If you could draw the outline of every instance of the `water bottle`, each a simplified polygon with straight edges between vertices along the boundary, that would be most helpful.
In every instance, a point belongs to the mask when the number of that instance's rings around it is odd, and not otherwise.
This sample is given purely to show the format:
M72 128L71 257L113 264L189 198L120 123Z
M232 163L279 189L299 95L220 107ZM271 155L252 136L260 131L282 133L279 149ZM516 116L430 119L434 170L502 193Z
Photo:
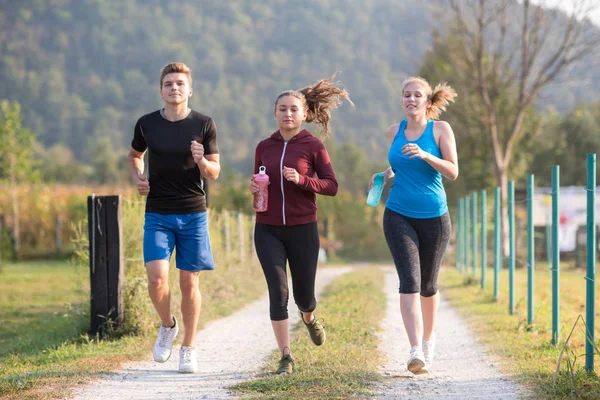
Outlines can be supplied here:
M253 209L257 212L263 212L267 210L268 206L268 191L269 177L266 173L266 166L259 166L259 173L255 175L254 180L259 186L259 191L254 194L253 205Z
M375 174L374 181L373 185L369 191L366 202L370 206L375 207L378 205L383 190L384 182L384 174L383 172Z

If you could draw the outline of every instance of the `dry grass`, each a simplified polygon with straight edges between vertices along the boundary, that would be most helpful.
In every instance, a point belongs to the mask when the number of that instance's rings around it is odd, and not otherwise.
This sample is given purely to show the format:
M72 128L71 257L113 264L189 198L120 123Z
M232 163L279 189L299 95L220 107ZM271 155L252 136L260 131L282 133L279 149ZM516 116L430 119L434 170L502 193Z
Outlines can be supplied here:
M516 311L514 315L508 314L508 271L502 270L500 276L500 296L497 302L492 298L493 277L490 269L487 274L487 291L482 291L479 286L479 278L475 279L469 275L464 275L453 269L444 269L440 276L441 292L459 311L471 325L482 342L502 360L499 364L505 372L521 383L531 388L536 398L558 398L597 399L600 392L600 379L597 375L584 372L585 334L580 325L570 338L568 346L571 354L578 355L575 360L572 356L570 369L564 359L555 383L555 373L563 343L580 315L585 315L585 271L563 270L560 276L560 346L552 346L551 341L552 332L551 327L551 274L547 264L538 263L535 278L534 325L527 326L527 274L525 269L517 269L515 276L515 297ZM595 336L597 340L596 345L600 344L600 324L596 323ZM600 354L595 355L595 371L600 371ZM596 310L600 312L600 298L596 297ZM595 319L600 320L598 312Z
M137 196L123 199L123 231L126 261L125 306L125 327L115 334L115 338L100 340L85 334L89 328L89 284L87 236L86 224L79 224L74 230L75 246L78 250L74 264L62 263L36 263L7 265L0 278L0 337L8 339L0 344L0 398L21 399L44 399L62 397L74 386L119 367L122 362L147 358L159 323L147 293L145 271L142 260L143 204ZM211 212L209 224L215 262L215 271L200 273L200 286L203 296L203 307L200 325L233 312L261 295L266 289L264 277L250 246L252 223L249 217L243 215L243 229L239 230L237 214L228 216ZM173 310L179 315L178 271L172 266L170 279L173 295ZM224 234L227 220L230 226L231 251L226 250ZM238 244L241 233L245 244L242 253ZM10 329L10 336L6 336L3 330Z

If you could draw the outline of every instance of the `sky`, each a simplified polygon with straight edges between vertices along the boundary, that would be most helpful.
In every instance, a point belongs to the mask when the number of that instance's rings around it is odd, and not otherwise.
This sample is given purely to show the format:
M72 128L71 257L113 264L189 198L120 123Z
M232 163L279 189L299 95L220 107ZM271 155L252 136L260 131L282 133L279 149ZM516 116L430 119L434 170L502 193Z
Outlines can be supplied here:
M569 13L572 11L572 7L573 3L578 0L531 0L532 4L533 3L541 4L545 6L554 7L557 5L561 8L566 12ZM592 21L598 26L600 27L600 0L591 0L595 8L589 16Z

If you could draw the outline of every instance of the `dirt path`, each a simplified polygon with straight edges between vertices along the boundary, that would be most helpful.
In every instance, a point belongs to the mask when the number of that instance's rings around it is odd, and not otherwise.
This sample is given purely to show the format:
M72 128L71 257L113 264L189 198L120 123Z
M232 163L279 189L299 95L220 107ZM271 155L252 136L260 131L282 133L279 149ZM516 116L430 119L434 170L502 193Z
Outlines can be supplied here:
M86 387L77 389L72 398L79 400L160 399L227 399L232 397L226 387L253 378L262 368L268 355L277 348L272 331L268 313L268 299L267 294L260 299L228 317L215 321L198 333L196 344L200 371L196 374L178 374L179 346L174 346L171 358L165 363L161 364L150 361L129 363L120 371ZM351 270L345 267L319 269L316 290L319 294L332 280ZM290 323L294 325L299 319L296 306L290 301Z
M383 326L382 340L383 350L387 355L387 362L381 369L386 378L380 388L381 393L378 399L519 399L524 392L494 367L489 356L476 341L472 334L462 320L442 298L438 315L436 355L431 374L415 376L406 369L406 362L410 347L406 333L403 326L399 307L398 278L395 270L390 269L386 279L387 309L387 316Z

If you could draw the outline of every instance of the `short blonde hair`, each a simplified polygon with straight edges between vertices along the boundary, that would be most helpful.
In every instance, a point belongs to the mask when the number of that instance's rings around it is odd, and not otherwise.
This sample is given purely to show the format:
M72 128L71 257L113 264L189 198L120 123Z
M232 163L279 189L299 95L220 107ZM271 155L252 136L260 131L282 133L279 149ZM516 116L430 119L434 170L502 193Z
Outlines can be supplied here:
M454 102L454 98L457 97L456 91L445 82L443 83L439 83L433 90L427 80L421 77L409 77L402 82L402 95L404 95L404 91L407 85L412 83L416 83L422 86L425 90L426 95L431 102L431 107L426 110L426 118L435 120L439 119L441 113L446 110L446 108L450 101Z
M181 73L185 74L188 79L190 87L192 83L191 71L189 67L183 63L173 62L166 65L161 69L160 76L160 88L162 89L163 84L163 80L166 75L173 73Z

